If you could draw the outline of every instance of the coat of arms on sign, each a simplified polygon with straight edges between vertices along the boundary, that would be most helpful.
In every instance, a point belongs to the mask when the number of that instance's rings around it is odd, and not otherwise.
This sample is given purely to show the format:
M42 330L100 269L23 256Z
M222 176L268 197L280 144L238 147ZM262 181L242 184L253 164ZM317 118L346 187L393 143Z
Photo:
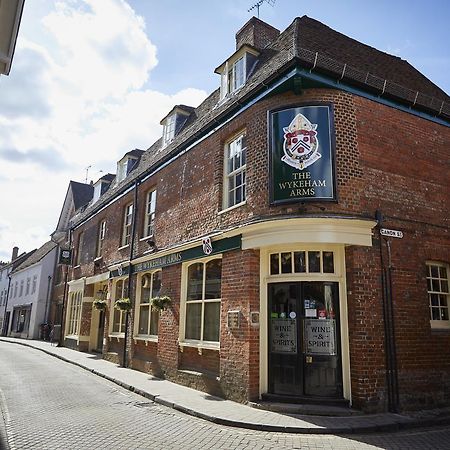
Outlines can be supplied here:
M303 114L297 114L288 127L283 127L284 135L284 141L283 148L285 155L280 159L285 163L297 169L302 170L315 162L322 157L318 152L319 144L317 136L317 124L312 124Z
M202 245L204 254L209 255L211 254L213 249L212 246L211 238L209 237L207 237L202 239Z

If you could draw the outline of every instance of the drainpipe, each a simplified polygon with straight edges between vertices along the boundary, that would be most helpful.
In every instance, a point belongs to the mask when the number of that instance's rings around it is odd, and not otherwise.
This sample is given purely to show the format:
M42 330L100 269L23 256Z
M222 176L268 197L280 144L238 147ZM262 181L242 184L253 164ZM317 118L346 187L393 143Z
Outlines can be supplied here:
M132 267L131 262L133 258L136 231L136 227L138 206L138 192L139 180L136 180L134 187L133 215L132 220L132 225L130 246L129 261L128 286L128 295L130 299L132 306L132 311L134 311L134 303L132 293ZM129 315L129 311L125 311L125 330L124 337L123 356L122 367L127 367L127 345L128 337Z
M48 324L48 308L49 300L51 285L52 276L48 275L48 283L47 290L45 307L44 318L44 323Z
M3 313L4 320L6 319L6 315L9 297L11 284L11 276L12 275L8 274L8 286L7 290L6 301L4 309L4 315ZM4 322L3 325L1 335L3 336L7 336L9 321L8 319L8 323ZM5 325L6 323L6 327Z
M380 246L381 280L382 288L383 322L384 323L385 343L386 375L386 379L388 402L388 408L389 412L398 412L399 398L397 368L394 317L394 312L392 292L392 269L390 241L382 236L380 230L382 226L383 217L380 211L376 211L376 216L378 223ZM388 257L388 268L385 267L385 259L383 253L383 242L386 242Z

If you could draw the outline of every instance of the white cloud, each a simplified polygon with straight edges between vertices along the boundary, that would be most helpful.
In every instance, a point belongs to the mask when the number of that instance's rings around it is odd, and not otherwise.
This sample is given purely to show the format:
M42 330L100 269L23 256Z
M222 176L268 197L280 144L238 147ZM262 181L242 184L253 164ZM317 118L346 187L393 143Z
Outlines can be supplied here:
M132 148L147 149L160 135L162 130L159 122L175 104L181 103L196 106L206 97L206 93L189 87L171 95L166 95L144 86L152 69L157 65L156 48L146 36L144 21L122 0L77 0L56 3L48 2L54 9L42 19L33 18L35 27L40 26L39 32L23 30L24 35L17 45L13 69L9 78L1 77L0 82L0 160L3 175L0 179L0 208L3 219L0 229L0 260L9 257L12 246L17 245L22 250L30 250L43 244L56 226L69 180L84 181L85 167L92 166L91 175L99 175L98 170L115 171L116 160Z

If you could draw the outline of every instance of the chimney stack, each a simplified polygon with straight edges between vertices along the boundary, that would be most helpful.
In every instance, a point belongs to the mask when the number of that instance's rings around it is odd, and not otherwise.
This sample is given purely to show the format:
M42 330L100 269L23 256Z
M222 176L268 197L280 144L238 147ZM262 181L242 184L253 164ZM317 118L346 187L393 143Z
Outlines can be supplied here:
M236 50L238 50L242 45L247 44L252 46L260 50L264 48L277 39L280 34L280 31L263 21L253 16L236 34Z
M12 262L16 259L17 259L19 248L16 246L14 247L13 248L11 262Z

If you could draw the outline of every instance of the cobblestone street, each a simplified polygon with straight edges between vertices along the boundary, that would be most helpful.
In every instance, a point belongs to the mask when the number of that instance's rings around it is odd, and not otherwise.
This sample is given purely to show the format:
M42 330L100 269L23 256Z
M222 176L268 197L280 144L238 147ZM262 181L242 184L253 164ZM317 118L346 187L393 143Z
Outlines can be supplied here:
M0 400L4 426L0 425L0 437L5 448L16 449L226 449L440 449L450 449L450 427L394 433L344 436L322 435L305 435L261 432L220 426L184 414L154 403L86 371L30 348L0 342ZM9 439L5 439L5 430Z

